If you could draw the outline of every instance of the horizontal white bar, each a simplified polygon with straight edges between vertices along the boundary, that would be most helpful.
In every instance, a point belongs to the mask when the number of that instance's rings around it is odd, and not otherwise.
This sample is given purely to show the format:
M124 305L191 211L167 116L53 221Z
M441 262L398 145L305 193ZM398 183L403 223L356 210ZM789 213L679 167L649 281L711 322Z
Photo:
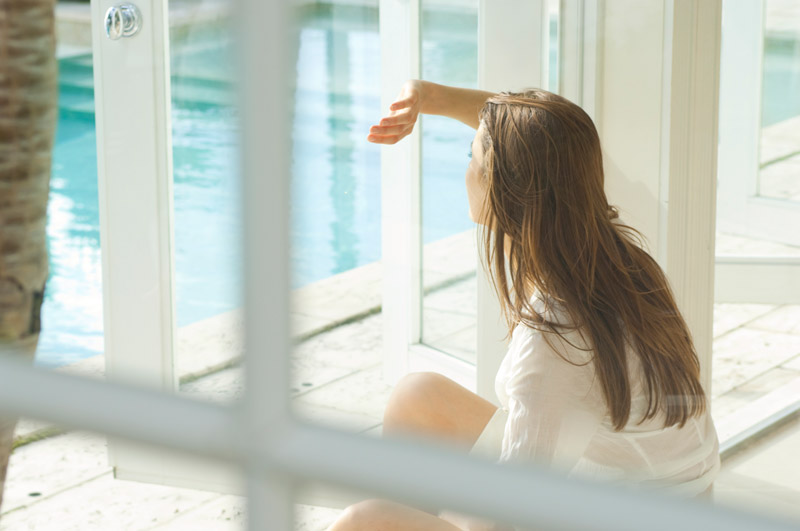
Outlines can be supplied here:
M182 398L177 396L122 384L56 373L49 370L33 368L0 350L0 407L4 412L53 422L59 424L167 447L222 460L236 460L241 454L236 409Z
M800 381L795 380L776 389L738 409L735 415L729 415L716 425L720 441L719 449L722 462L766 435L775 431L800 413Z
M769 267L780 266L792 266L796 267L800 266L800 256L717 256L715 259L715 265L741 265Z
M793 524L699 502L570 479L544 468L503 466L457 453L445 446L415 441L383 440L341 432L293 421L281 426L269 445L254 445L238 420L239 410L208 403L201 403L144 389L69 376L30 367L20 361L4 356L0 358L0 404L9 412L150 443L247 465L250 473L281 474L287 480L317 480L419 506L448 508L526 527L557 529L587 529L671 531L676 529L788 531L797 529Z
M447 508L527 528L546 529L565 529L673 531L677 529L692 529L738 531L796 531L796 524L766 518L738 510L719 507L698 500L683 500L673 496L633 490L607 484L596 484L567 478L553 471L540 468L500 465L454 452L448 447L414 441L384 440L344 433L306 424L297 424L287 439L281 441L270 461L303 479L323 481L424 508Z
M715 302L740 303L788 304L800 304L800 257L717 257L715 267L715 289L714 296Z

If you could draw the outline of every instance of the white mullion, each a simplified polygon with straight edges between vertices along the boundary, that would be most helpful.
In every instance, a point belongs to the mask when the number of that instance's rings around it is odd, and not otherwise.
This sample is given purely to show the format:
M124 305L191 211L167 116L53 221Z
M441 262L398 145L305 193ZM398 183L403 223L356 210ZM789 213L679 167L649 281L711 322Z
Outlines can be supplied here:
M284 437L292 420L289 395L291 342L289 337L290 319L289 213L291 162L291 121L294 83L292 74L296 63L297 35L289 1L268 2L246 1L240 3L238 25L243 37L239 42L240 70L240 93L242 128L243 203L245 235L244 257L245 301L245 391L240 408L241 432L248 501L248 529L293 529L293 497L286 478L272 467L258 468L258 452L272 448Z
M171 142L168 16L166 0L150 0L138 4L143 22L137 35L114 41L107 39L102 22L107 9L115 4L109 0L92 1L93 50L98 158L98 183L103 281L105 361L107 378L133 382L172 392L177 388L177 375L174 368L175 332L172 179L172 146ZM109 462L117 473L152 461L145 453L124 441L108 437Z
M291 137L289 126L293 100L292 58L297 44L289 7L286 2L252 2L242 1L239 6L238 28L243 38L239 41L240 71L240 85L241 118L244 234L245 330L245 391L242 404L251 435L260 443L267 444L276 424L285 423L289 417L290 341L289 298L290 274L288 253L290 248L289 223ZM282 51L278 53L264 54L263 50Z
M478 84L481 89L493 91L515 91L533 87L546 88L547 58L547 37L549 33L547 0L479 0L478 71Z
M383 146L381 152L381 179L383 294L384 360L384 379L392 385L409 370L409 346L421 340L422 270L421 205L421 134L419 124L411 135L394 146ZM381 50L381 113L386 112L406 80L420 78L420 0L381 0L379 5Z
M0 402L2 409L28 417L51 421L59 425L84 429L222 460L235 460L241 453L240 437L237 433L238 425L230 408L181 398L174 395L120 383L114 383L63 374L43 369L32 368L12 358L0 355Z
M547 87L547 38L549 31L547 0L480 0L478 26L478 87L484 90L497 91L514 91L535 87ZM482 250L479 244L476 257L477 267L477 298L476 393L496 404L495 377L506 349L506 325L501 316L500 304L483 264ZM520 56L520 49L529 51Z
M164 388L177 390L179 385L179 376L175 368L177 322L176 299L175 264L173 169L171 78L168 0L153 0L154 12L158 13L158 29L153 35L155 53L153 58L154 80L155 89L154 94L157 125L153 141L159 167L163 176L159 183L157 211L160 226L159 253L162 283L160 291L161 312L167 316L162 340L161 372Z
M669 119L665 121L665 136L669 134L669 180L666 271L672 283L678 304L691 330L700 361L702 381L707 392L711 390L712 325L714 293L714 251L716 200L719 64L722 0L704 0L700 2L674 2L671 20L674 32L670 35L671 61Z
M294 490L290 482L286 478L274 473L267 476L259 468L250 466L247 472L247 528L254 531L274 530L290 531L295 529L294 506Z
M104 331L107 374L155 386L165 390L175 390L176 382L173 359L175 342L174 277L172 251L172 183L168 27L166 1L153 0L139 5L144 22L136 36L113 41L107 38L101 23L93 24L95 97L96 111L101 242L104 288ZM93 2L93 20L102 21L106 9L115 4L109 0Z
M582 59L583 64L582 73L581 104L583 108L599 128L599 122L601 118L599 111L602 98L602 80L600 76L602 69L603 18L604 0L584 2L583 16Z
M752 147L756 154L756 169L746 177L745 189L748 197L755 197L759 195L760 154L762 123L762 113L764 70L764 64L766 24L766 6L767 0L753 0L754 8L753 14L754 18L748 21L751 28L750 33L756 33L749 37L753 46L757 51L757 66L753 65L755 74L750 82L754 84L753 105L755 106L756 122L757 126L754 131L755 137L755 143Z
M747 211L748 199L756 195L759 169L759 137L760 133L763 47L764 5L762 0L743 2L725 0L723 11L723 25L726 37L723 41L720 60L720 99L719 192L719 216L720 230L746 235L753 221L752 216L741 214Z
M585 7L585 0L560 0L559 25L559 94L580 106L583 102L583 67Z
M598 77L602 67L602 17L603 9L602 0L589 1L583 0L561 0L559 19L559 41L560 45L559 56L559 94L582 106L599 127L598 109L601 96L600 89L602 85Z

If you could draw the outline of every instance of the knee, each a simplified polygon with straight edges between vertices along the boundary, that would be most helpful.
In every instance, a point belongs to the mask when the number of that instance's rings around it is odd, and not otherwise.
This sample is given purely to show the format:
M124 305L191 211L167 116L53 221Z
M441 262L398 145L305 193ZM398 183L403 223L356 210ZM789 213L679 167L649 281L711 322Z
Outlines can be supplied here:
M360 531L358 530L372 531L379 527L379 521L386 512L383 500L375 499L368 499L351 505L344 510L333 526L329 527L329 531Z
M384 432L399 427L403 427L409 423L413 424L416 417L424 414L433 394L444 385L447 378L439 373L431 372L416 372L407 374L400 379L392 391L384 413Z

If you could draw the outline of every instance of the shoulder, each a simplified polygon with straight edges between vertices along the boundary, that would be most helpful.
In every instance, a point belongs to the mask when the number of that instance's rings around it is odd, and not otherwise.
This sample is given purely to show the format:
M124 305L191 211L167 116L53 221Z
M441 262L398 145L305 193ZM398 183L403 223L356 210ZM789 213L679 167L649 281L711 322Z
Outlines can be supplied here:
M585 364L591 361L594 356L585 332L574 325L571 316L562 303L535 290L530 300L532 309L544 320L542 324L533 324L522 322L518 323L512 332L511 344L516 350L525 352L529 355L533 355L558 358L568 362Z
M544 402L550 407L565 408L568 404L583 409L588 409L601 418L606 414L600 383L595 371L593 352L584 350L580 337L574 331L560 334L538 330L520 323L512 332L512 340L509 346L509 364L506 369L508 378L504 385L507 396L523 396L529 399L547 397Z
M516 362L531 364L551 370L566 370L572 372L579 369L593 369L594 352L588 347L586 339L578 329L562 329L557 332L543 325L531 326L520 322L513 330L509 350Z

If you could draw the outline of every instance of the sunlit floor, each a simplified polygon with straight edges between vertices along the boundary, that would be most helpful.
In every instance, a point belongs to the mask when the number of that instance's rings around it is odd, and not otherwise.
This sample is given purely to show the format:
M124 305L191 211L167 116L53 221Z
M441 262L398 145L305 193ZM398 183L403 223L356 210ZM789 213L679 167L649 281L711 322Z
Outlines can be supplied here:
M242 497L114 479L107 462L105 437L81 432L70 432L22 445L12 454L0 530L35 529L238 529L244 527L246 508ZM391 390L381 379L381 314L376 314L318 335L298 345L293 354L292 392L297 413L305 418L342 429L380 436L383 410ZM715 372L713 408L715 420L733 418L747 400L759 400L800 377L800 306L718 305L715 323ZM770 514L791 513L800 520L800 461L793 450L800 447L800 428L797 421L727 461L716 485L717 503L758 507ZM182 385L181 392L202 400L233 401L241 394L241 368L230 367ZM335 509L298 505L297 529L313 531L325 529L338 513ZM459 299L469 296L458 282L437 296ZM19 433L42 430L41 424L22 422ZM451 337L465 337L465 330L448 332ZM437 317L446 323L446 315Z
M800 523L800 461L797 450L800 446L800 416L793 420L762 439L752 447L734 455L724 463L722 471L715 484L715 499L717 503L751 510L775 517L786 517Z

